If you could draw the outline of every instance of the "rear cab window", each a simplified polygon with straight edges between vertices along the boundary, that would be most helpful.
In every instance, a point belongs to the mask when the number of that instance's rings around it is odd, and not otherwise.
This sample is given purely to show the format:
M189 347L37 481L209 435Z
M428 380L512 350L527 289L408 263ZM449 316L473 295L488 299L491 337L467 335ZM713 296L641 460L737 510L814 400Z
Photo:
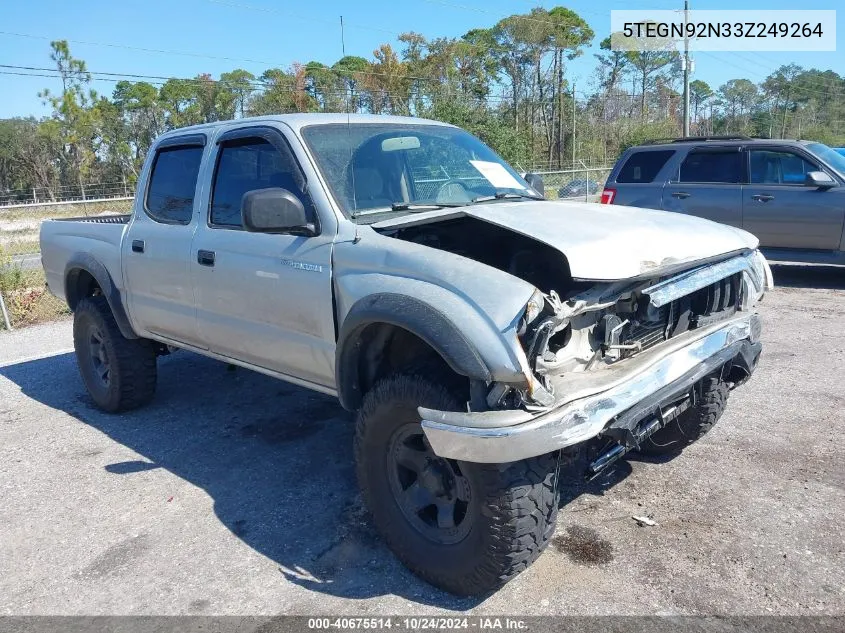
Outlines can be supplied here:
M192 218L195 192L204 149L202 145L169 146L158 149L155 156L144 202L144 208L148 216L156 222L170 224L189 224Z
M621 168L614 182L625 184L638 183L652 183L660 171L675 152L674 150L649 150L647 151L637 151L631 154Z

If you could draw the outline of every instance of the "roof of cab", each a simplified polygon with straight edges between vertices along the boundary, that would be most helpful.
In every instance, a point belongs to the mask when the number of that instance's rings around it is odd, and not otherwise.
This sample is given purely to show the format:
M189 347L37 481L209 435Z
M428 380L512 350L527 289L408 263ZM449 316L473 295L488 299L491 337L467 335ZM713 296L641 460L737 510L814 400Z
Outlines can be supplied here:
M160 139L191 133L211 132L221 127L258 123L281 122L297 132L304 127L312 125L339 124L360 124L365 123L376 124L380 123L401 125L422 124L455 127L449 124L433 120L406 116L334 113L294 113L251 117L200 124L175 129L160 135Z

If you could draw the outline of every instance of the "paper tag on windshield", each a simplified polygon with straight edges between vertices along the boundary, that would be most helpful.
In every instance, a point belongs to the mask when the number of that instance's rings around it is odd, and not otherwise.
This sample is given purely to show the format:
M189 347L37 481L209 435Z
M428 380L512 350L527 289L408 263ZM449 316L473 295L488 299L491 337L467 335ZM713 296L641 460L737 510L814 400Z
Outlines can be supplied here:
M481 173L488 182L496 188L507 188L525 190L526 188L521 184L499 163L475 160L468 161Z

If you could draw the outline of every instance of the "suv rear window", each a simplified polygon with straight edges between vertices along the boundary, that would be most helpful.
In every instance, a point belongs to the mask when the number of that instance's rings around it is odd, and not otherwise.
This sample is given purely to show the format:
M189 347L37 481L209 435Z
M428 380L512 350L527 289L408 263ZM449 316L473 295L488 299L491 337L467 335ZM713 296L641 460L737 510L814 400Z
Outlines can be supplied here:
M204 149L202 146L187 146L161 149L157 153L150 178L145 207L148 215L157 222L175 224L188 224L191 220L198 174Z
M653 181L661 169L675 152L672 150L661 150L657 151L642 151L633 153L627 160L621 169L616 179L616 183L649 183Z
M730 148L723 151L705 150L707 151L694 150L689 153L681 165L678 181L689 183L727 183L734 184L743 182L744 169L743 160L743 154L736 148Z

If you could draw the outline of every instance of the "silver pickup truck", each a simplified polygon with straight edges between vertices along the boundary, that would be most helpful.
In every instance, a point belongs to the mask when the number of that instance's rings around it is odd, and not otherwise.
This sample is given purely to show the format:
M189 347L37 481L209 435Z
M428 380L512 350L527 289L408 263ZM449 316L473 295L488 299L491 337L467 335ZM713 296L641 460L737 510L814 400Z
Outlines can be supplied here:
M710 429L724 410L729 390L750 378L760 356L760 321L753 307L772 284L771 273L750 233L697 218L657 211L543 200L541 179L530 173L523 178L477 138L454 126L413 118L355 115L289 115L225 122L171 131L155 141L142 172L132 215L45 221L41 228L42 257L49 288L74 310L74 345L83 380L95 404L109 412L141 406L154 396L157 357L180 347L338 397L345 409L357 411L355 449L358 480L374 523L398 557L423 579L456 594L484 594L512 578L540 555L554 533L561 477L596 477L627 452L675 453Z

